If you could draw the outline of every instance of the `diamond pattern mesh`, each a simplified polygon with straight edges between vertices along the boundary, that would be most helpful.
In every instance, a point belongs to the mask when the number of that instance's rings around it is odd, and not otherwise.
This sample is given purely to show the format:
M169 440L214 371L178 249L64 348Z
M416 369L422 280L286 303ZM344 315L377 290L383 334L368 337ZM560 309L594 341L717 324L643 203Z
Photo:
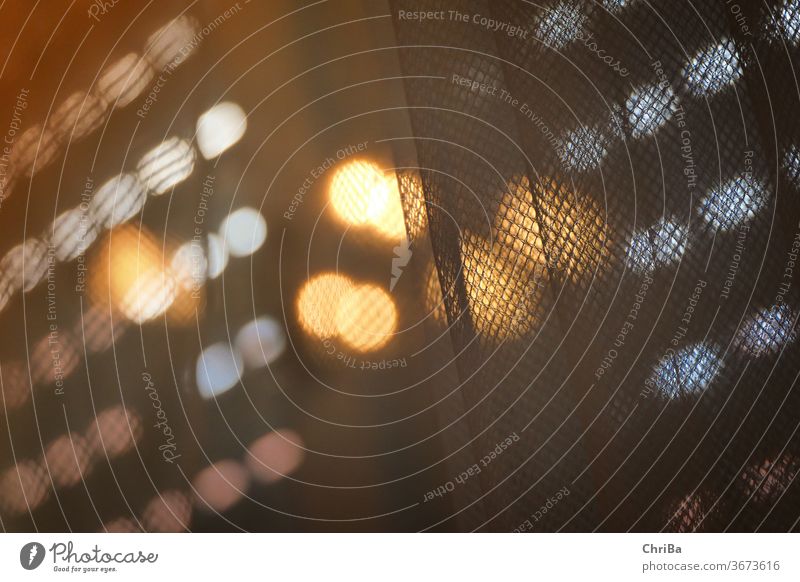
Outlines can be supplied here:
M401 179L409 230L420 226L408 207L424 198L429 235L466 406L471 446L478 459L509 433L519 433L521 442L480 473L482 512L463 513L459 527L492 530L578 530L712 531L798 528L800 487L793 482L798 455L797 298L794 265L797 249L800 128L792 111L799 104L795 70L800 40L798 2L770 2L734 9L723 1L683 2L551 2L395 0L392 5L405 80L422 182L412 188ZM441 18L421 22L398 16L404 10L439 11ZM536 512L564 486L571 492L542 514Z

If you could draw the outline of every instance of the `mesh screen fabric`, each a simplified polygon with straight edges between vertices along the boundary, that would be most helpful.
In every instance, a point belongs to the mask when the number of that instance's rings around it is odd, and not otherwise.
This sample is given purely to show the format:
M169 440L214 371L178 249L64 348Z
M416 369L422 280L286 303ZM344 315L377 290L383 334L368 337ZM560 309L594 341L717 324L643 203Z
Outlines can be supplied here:
M459 527L505 531L529 525L536 530L797 530L797 348L794 335L798 307L792 255L798 231L796 152L799 131L791 111L797 104L797 3L768 3L742 8L723 2L403 2L391 3L406 84L422 188L399 181L404 199L424 197L428 231L460 380L471 449L479 460L511 433L521 439L479 472L483 514L458 513ZM419 226L407 211L408 227Z

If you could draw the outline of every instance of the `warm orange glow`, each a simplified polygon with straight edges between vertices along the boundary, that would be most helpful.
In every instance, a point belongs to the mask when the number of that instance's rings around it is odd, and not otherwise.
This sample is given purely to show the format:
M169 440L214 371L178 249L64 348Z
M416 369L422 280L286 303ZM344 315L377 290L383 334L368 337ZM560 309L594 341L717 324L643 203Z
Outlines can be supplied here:
M322 339L333 337L337 334L336 317L341 300L351 290L353 285L349 278L333 273L325 273L314 277L305 283L299 294L297 305L299 321L305 331Z
M374 163L363 160L355 160L346 163L337 169L331 181L329 194L331 205L340 219L351 225L363 225L374 222L385 213L389 198L389 185L384 177L382 170Z
M531 260L540 263L545 264L544 245L527 178L519 180L511 180L498 208L494 222L494 230L495 242L508 252L511 259L515 260L521 256L523 261Z
M404 194L402 201L403 210L407 218L408 232L409 237L413 242L427 233L428 220L427 219L427 210L422 181L420 176L415 173L401 173L399 177L400 184L400 188Z
M97 83L97 93L101 100L108 106L123 108L136 99L151 83L155 72L148 61L142 58L137 53L132 52L111 64L101 74Z
M431 314L433 318L437 323L446 324L447 320L447 314L443 296L443 292L434 261L430 260L426 268L424 298L426 315Z
M151 34L145 46L144 57L148 59L156 70L161 70L168 66L175 68L195 53L191 50L193 38L199 28L199 22L193 17L181 14Z
M393 241L399 241L406 237L406 229L400 193L397 181L393 173L385 178L386 187L388 194L387 201L382 212L371 221L371 224L378 233L387 238Z
M397 314L393 300L386 291L372 284L364 284L354 288L340 301L336 315L336 328L342 340L355 350L363 352L372 351L382 347L389 341L396 328L397 320Z
M494 338L505 339L518 337L531 331L535 323L542 290L554 275L575 282L591 275L608 260L607 228L597 204L589 197L581 197L549 177L542 180L532 189L526 176L512 178L498 205L490 238L466 232L461 247L467 297L474 324L478 332Z
M398 179L394 172L385 172L375 163L365 160L354 160L342 164L333 175L328 193L333 210L342 221L351 226L367 227L377 234L392 241L399 241L406 238L406 225ZM421 197L414 200L415 208L425 202ZM414 215L419 222L425 217L418 212ZM421 196L421 186L415 184L417 191ZM424 228L424 221L418 225L417 230ZM409 179L408 175L400 179Z
M164 314L175 299L178 287L171 269L165 264L163 254L159 245L148 231L131 226L114 229L102 244L102 251L97 259L91 284L92 291L97 297L97 303L102 305L106 298L110 299L112 306L134 323L140 324Z
M297 304L299 321L305 331L321 339L340 337L345 344L358 351L372 351L384 346L390 339L395 330L397 322L397 313L392 298L381 288L371 284L356 285L347 277L331 273L324 273L309 280L300 291Z
M393 241L401 240L407 236L401 199L397 178L393 172L384 173L376 164L365 160L354 160L344 164L337 169L330 183L329 197L332 207L339 218L349 225L371 228L376 233Z
M581 196L552 179L543 179L535 185L537 201L540 211L540 221L551 268L556 271L575 281L587 276L592 276L598 268L605 264L609 256L607 245L607 233L608 227L597 204L589 196Z
M498 208L494 223L496 240L499 245L529 260L533 259L541 264L535 271L540 282L552 275L560 276L575 282L586 276L590 276L608 260L607 237L607 227L597 204L587 196L580 197L565 185L549 178L543 178L532 191L527 177L516 177L511 180Z
M513 250L513 246L499 243L492 244L478 236L466 233L461 245L461 250L465 289L473 323L478 333L502 340L517 338L526 334L533 328L542 287L536 278L537 267L541 264L537 255L530 258Z

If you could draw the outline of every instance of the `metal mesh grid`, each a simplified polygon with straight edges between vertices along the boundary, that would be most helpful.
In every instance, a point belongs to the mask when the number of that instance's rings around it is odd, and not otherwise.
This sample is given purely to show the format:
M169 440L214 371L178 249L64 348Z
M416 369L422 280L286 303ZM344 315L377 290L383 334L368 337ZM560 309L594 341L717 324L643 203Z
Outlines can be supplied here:
M460 366L466 403L478 409L469 419L475 451L490 449L494 438L524 428L524 443L482 475L487 517L469 527L514 530L564 487L572 489L533 529L743 530L797 528L798 507L792 467L796 456L797 295L794 284L783 285L798 226L796 197L784 191L797 185L797 125L790 112L799 99L792 65L797 51L795 3L765 4L736 13L725 2L427 2L392 4L404 73L438 78L406 80L417 146L432 245L445 300L455 350L470 352ZM754 494L752 471L763 463L777 468L768 498ZM422 22L399 17L402 10L432 11L443 16Z

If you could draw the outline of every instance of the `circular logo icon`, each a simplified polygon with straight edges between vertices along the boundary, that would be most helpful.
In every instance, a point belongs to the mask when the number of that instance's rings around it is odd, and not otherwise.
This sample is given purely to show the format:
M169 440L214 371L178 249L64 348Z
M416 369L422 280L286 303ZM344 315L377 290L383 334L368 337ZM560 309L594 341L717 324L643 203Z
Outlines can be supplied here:
M23 568L27 570L32 570L41 565L45 557L45 549L43 545L37 542L29 542L23 546L20 552L20 562Z

